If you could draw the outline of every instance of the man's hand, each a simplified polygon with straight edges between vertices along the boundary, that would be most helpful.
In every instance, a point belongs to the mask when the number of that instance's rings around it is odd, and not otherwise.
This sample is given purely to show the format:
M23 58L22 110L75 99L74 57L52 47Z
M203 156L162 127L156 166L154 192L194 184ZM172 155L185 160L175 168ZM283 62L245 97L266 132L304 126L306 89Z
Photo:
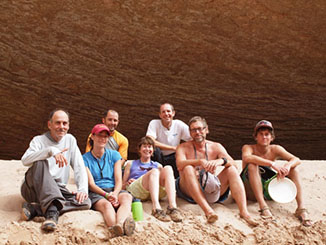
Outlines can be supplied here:
M77 199L78 203L82 203L88 198L88 194L87 194L83 192L77 192L76 195L76 201Z
M216 170L217 167L222 165L221 164L221 162L220 164L218 159L216 160L212 160L203 162L202 166L205 170L205 171L209 172L213 174L215 174Z
M283 166L279 166L276 164L275 163L272 167L273 169L277 171L278 175L277 176L278 179L282 179L289 174L289 172L290 168L285 165Z
M59 168L66 166L67 166L68 163L67 160L63 154L63 152L65 152L69 149L67 148L64 149L59 153L54 156L55 160L56 160L56 164L58 164Z

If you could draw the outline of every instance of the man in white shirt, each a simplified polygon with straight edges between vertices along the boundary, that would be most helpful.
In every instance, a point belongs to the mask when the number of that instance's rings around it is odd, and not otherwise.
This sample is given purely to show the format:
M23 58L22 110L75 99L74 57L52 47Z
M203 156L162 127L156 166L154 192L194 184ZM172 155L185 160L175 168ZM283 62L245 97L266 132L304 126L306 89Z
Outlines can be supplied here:
M177 146L180 144L181 140L186 141L191 140L191 137L189 133L189 129L187 124L178 119L174 120L175 112L173 105L168 103L165 103L160 106L160 110L159 115L160 119L154 119L149 123L146 135L151 137L154 140L156 148L152 160L160 162L163 166L167 165L171 165L173 169L175 178L179 177L179 173L176 166L175 153Z
M69 129L69 116L67 112L61 109L57 109L50 113L48 124L49 131L42 135L37 136L33 138L28 149L27 149L22 158L23 165L29 167L25 175L24 181L21 187L21 194L27 202L23 204L22 217L23 220L30 220L37 216L45 216L45 220L42 225L43 231L52 231L56 229L59 214L73 210L82 210L89 209L91 205L88 195L88 181L87 174L81 154L76 141L75 137L67 133ZM77 193L71 193L66 187L69 180L70 166L74 169L74 177L77 187Z

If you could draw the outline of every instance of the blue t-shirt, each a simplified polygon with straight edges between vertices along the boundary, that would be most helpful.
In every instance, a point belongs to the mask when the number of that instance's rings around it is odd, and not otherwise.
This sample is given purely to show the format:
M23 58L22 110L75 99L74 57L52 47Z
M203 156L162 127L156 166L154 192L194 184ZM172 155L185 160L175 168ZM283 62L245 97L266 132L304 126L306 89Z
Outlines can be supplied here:
M90 171L94 179L96 185L101 188L112 188L115 186L114 171L114 166L116 162L122 158L119 152L114 150L106 149L101 159L98 159L94 157L90 151L84 154L83 157L85 164L85 165Z

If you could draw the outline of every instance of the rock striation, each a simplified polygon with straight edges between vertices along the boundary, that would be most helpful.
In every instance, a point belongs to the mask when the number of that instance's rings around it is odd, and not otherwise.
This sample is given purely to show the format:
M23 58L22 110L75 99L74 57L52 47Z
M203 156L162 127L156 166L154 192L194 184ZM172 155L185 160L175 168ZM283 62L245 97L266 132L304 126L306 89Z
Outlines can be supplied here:
M168 101L175 105L178 119L188 121L193 115L201 115L207 119L210 131L209 139L221 142L235 159L240 159L242 144L253 142L252 129L259 119L270 119L276 127L276 142L282 144L291 152L303 159L326 159L326 111L325 107L326 87L326 4L324 0L305 1L277 0L265 2L252 0L232 1L228 0L212 1L205 0L187 1L140 0L136 1L111 0L75 1L2 0L0 4L0 109L1 118L0 159L19 159L26 149L32 137L45 131L48 112L57 107L65 107L71 114L71 133L75 135L83 153L87 136L93 125L99 122L103 111L111 107L120 113L120 131L130 139L130 157L135 157L137 141L145 134L149 120L157 117L158 106L163 102Z

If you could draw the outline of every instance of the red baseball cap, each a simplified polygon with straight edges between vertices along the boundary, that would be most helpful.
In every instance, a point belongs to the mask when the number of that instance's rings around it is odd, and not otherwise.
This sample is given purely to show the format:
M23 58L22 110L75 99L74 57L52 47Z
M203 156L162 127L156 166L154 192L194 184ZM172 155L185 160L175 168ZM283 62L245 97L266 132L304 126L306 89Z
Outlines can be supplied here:
M255 134L259 128L264 127L271 129L273 132L273 127L271 122L266 120L263 120L259 121L256 125L254 129Z
M108 133L110 136L110 131L108 127L104 124L98 124L94 126L91 132L93 134L98 134L103 131L109 132Z

